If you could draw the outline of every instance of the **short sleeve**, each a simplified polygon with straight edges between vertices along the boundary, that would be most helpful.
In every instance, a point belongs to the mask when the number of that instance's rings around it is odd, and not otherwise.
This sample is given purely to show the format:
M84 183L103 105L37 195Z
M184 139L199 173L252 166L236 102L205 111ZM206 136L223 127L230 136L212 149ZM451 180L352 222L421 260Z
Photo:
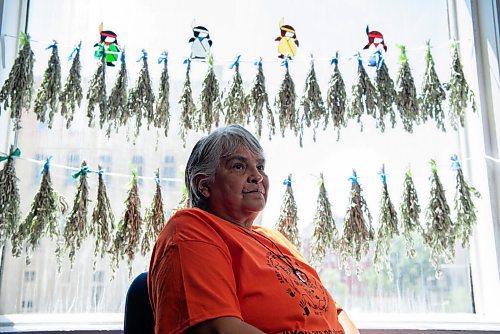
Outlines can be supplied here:
M150 296L155 312L155 333L182 333L188 328L198 323L211 319L223 316L234 316L241 319L241 313L236 293L236 286L230 258L219 246L203 241L184 240L169 244L164 250L160 259L155 263L150 272Z

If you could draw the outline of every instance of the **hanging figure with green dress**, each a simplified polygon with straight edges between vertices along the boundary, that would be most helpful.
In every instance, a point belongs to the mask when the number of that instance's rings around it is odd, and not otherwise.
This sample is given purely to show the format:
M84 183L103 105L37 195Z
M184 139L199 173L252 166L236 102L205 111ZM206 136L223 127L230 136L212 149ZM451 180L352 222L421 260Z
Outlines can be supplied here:
M94 57L97 59L101 59L104 55L107 66L115 66L114 62L118 61L118 56L121 50L118 44L117 39L117 35L113 31L107 30L102 30L102 22L99 27L100 37L100 42L95 44L94 47L95 48Z

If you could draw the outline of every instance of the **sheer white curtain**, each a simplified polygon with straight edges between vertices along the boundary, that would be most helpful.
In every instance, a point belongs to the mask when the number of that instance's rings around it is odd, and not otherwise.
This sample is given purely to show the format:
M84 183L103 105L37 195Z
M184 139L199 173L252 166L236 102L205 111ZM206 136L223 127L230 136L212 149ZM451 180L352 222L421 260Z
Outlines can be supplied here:
M277 94L284 72L276 53L280 19L295 27L300 44L297 57L290 64L290 72L295 82L297 96L301 98L310 60L310 53L314 55L316 70L324 98L333 69L329 60L339 51L339 64L350 98L358 64L355 55L367 42L366 27L383 32L388 48L386 61L394 81L399 67L399 50L395 43L405 44L418 92L421 86L425 63L425 42L430 39L437 71L442 82L448 81L451 61L446 1L313 1L306 4L302 1L272 2L261 0L248 2L220 1L216 3L204 1L176 2L152 1L77 1L48 0L31 2L28 29L35 55L35 90L39 86L50 52L46 48L54 39L58 41L64 79L71 65L65 59L81 40L82 73L85 94L91 76L96 67L92 46L99 40L98 27L102 21L105 30L115 31L120 45L126 49L130 88L134 86L140 66L141 48L148 52L152 81L157 92L161 67L155 61L163 50L169 51L171 126L167 139L160 132L143 127L134 144L129 138L134 130L126 127L107 139L103 130L87 127L85 97L70 129L66 129L61 117L57 115L52 129L37 123L32 111L24 114L18 142L24 157L43 159L52 154L54 163L77 168L83 159L94 169L105 160L111 173L130 174L132 164L139 165L142 175L152 177L155 169L174 171L173 177L182 180L182 170L193 145L203 134L191 133L184 149L178 134L179 100L185 73L183 58L189 55L193 25L203 25L209 29L212 40L216 73L222 88L227 87L232 75L229 66L239 53L242 57L240 68L247 90L255 75L254 60L263 56L266 81L271 103ZM260 223L269 227L274 226L278 218L284 186L281 181L291 172L299 213L299 227L303 244L309 245L318 189L317 177L322 172L340 231L348 203L351 169L356 169L377 229L381 186L377 171L385 164L390 194L395 205L399 206L405 170L411 166L422 209L426 208L430 192L430 159L436 159L450 205L454 194L455 176L450 167L449 155L460 152L458 136L446 122L447 132L442 132L431 122L416 127L412 135L404 132L399 118L396 128L380 133L371 117L365 116L363 132L354 120L341 132L339 142L331 126L325 131L319 130L316 141L312 141L312 132L306 129L303 149L299 145L299 140L288 131L283 139L279 132L269 141L264 127L262 142L266 152L267 169L271 182L271 193ZM377 276L371 264L373 251L363 261L364 273L360 280L337 269L336 254L329 254L320 268L321 277L335 299L347 309L362 312L473 312L473 306L468 252L458 247L455 262L444 266L444 278L436 280L426 251L418 240L418 256L412 261L405 257L403 244L397 239L391 256L395 278L390 282L384 274ZM119 312L123 310L125 294L131 279L124 261L112 280L108 257L97 263L96 269L92 268L93 241L89 240L79 251L73 268L65 259L61 273L57 272L54 241L43 240L30 265L24 265L24 257L14 259L7 244L3 265L0 313L51 312ZM22 210L25 215L38 188L40 165L19 159L16 165L22 199ZM122 217L128 188L128 178L112 176L107 179L109 192L117 222ZM71 204L76 188L67 169L53 167L51 171L55 187ZM163 188L167 214L176 206L181 194L181 182L164 183ZM191 76L195 101L198 97L207 64L193 62ZM143 215L153 196L154 182L146 179L139 188ZM461 36L472 52L461 55L469 79L474 79L471 37ZM137 255L133 268L133 276L147 269L148 259ZM118 66L107 71L107 91L109 95L118 71ZM89 183L94 206L98 178L91 174ZM5 36L6 50L14 50L17 40ZM18 31L1 31L7 35L16 36ZM7 123L3 112L1 125Z

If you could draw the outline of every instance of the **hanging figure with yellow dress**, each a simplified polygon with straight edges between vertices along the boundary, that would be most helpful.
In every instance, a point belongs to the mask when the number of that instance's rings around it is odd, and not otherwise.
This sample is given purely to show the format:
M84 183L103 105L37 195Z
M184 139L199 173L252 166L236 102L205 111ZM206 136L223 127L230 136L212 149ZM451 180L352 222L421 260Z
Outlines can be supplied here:
M290 59L295 56L298 45L299 47L299 42L296 36L295 30L292 26L283 24L283 18L280 22L280 35L274 40L279 42L278 46L279 58L283 58L287 57Z

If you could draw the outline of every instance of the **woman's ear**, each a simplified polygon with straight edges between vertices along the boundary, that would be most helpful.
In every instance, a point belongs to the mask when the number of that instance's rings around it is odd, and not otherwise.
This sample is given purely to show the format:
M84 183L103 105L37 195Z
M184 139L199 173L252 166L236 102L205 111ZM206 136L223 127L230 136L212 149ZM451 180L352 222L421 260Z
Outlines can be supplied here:
M200 177L197 183L197 189L200 194L207 198L210 197L210 190L208 178L204 176L200 176Z

